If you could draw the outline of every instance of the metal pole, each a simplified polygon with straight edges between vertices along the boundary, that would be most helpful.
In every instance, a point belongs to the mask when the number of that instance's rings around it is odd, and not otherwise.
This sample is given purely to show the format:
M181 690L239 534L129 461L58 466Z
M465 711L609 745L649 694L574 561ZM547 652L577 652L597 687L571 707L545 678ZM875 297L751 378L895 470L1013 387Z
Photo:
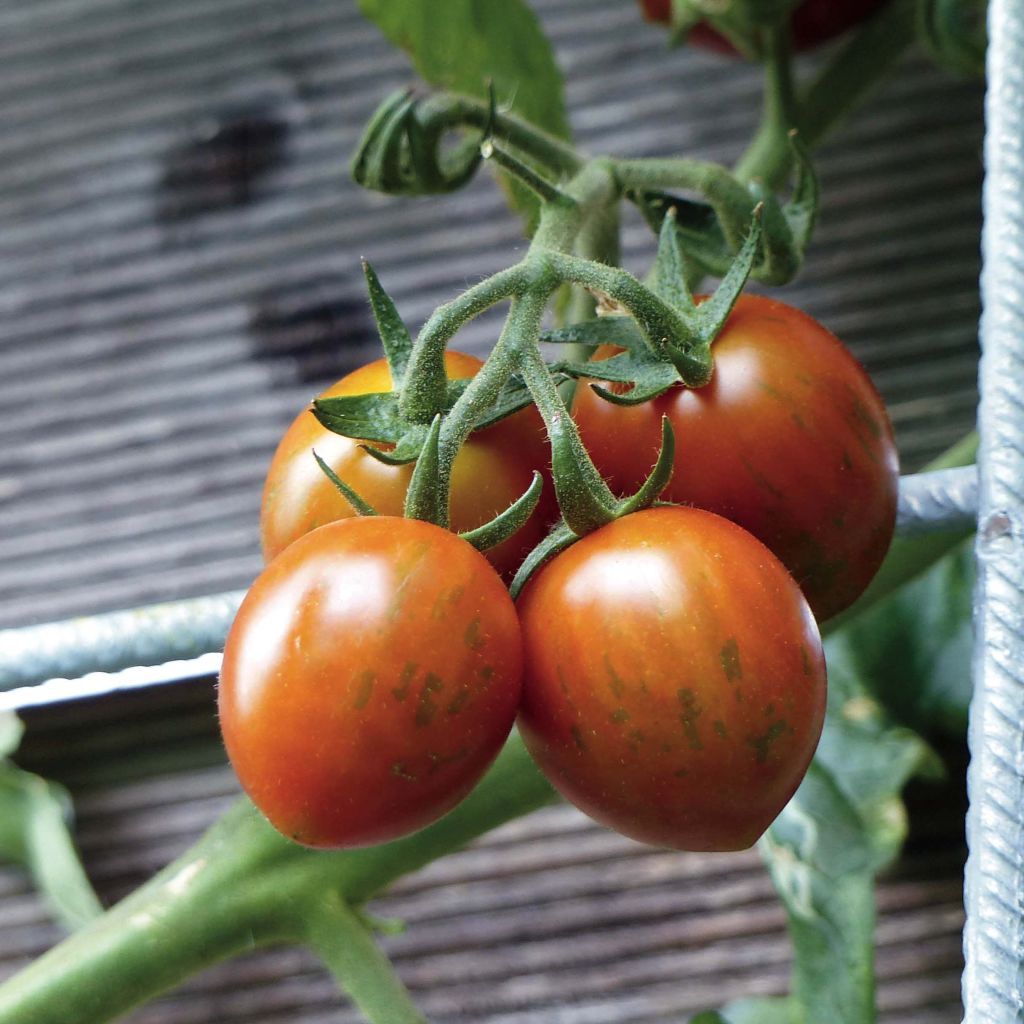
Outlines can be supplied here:
M1024 1021L1024 4L1019 0L990 0L984 208L979 432L979 526L976 548L979 571L975 610L976 637L973 696L968 737L972 758L967 778L970 804L967 820L969 855L965 882L966 924L964 942L966 964L963 980L965 1019L970 1024L1007 1024Z

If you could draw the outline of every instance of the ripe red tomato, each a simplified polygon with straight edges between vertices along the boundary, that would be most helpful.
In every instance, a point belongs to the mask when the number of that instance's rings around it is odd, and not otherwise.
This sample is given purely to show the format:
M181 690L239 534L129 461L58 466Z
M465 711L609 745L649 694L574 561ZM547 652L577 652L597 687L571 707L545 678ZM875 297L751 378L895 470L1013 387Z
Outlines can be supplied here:
M669 416L677 440L674 474L663 499L708 509L738 523L765 543L795 576L820 622L849 606L873 578L889 546L894 528L898 482L898 460L892 429L882 401L866 373L834 335L802 311L767 298L747 294L740 299L713 346L715 367L712 381L702 389L673 388L657 399L633 407L616 406L602 399L583 383L577 390L573 410L584 443L613 490L624 495L637 487L653 464L660 442L662 416Z
M522 592L518 605L523 632L525 667L519 730L538 765L560 792L590 816L628 836L648 843L686 850L735 850L752 845L794 793L811 759L823 724L826 691L825 662L816 625L804 598L784 568L764 546L737 525L701 510L664 506L629 515L584 537L541 569Z
M515 609L502 581L480 553L452 533L421 521L369 516L329 524L300 538L268 566L246 595L226 642L218 696L221 727L229 756L244 789L276 828L303 845L338 848L379 843L419 829L443 815L467 794L497 754L512 726L521 689L521 633Z
M794 49L801 51L811 49L845 32L868 17L881 6L884 0L804 0L791 14L791 26ZM688 41L721 53L735 55L737 51L728 40L706 24L698 24L689 34ZM667 24L671 23L671 0L640 0L646 17L650 21Z
M273 456L264 487L260 520L263 554L268 561L300 536L325 523L355 515L353 509L316 464L312 449L381 515L402 516L405 493L414 467L384 465L362 450L360 442L329 431L306 409L291 424ZM454 462L451 486L451 528L458 533L478 527L509 506L529 488L535 468L547 475L539 506L523 529L485 555L506 579L514 574L526 553L536 545L557 513L547 468L550 460L542 422L535 408L529 408L471 436ZM323 397L391 391L392 381L386 361L382 358L347 375L325 391ZM446 370L453 379L472 377L482 364L478 358L457 352L446 353Z

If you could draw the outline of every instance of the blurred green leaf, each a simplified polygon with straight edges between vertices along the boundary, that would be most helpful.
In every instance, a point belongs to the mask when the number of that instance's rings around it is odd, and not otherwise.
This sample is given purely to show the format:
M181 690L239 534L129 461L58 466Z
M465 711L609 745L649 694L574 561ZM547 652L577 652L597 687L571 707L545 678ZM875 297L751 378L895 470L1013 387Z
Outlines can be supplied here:
M691 1018L691 1024L796 1024L800 1020L795 1007L790 999L781 999L761 998L739 1000L729 1004L720 1011L708 1011Z
M9 711L0 713L0 758L5 758L16 750L21 740L23 732L23 725L15 713Z
M30 871L39 890L54 916L70 929L76 929L103 911L81 865L69 828L72 815L70 798L65 789L5 760L0 762L0 856L21 864ZM13 715L0 715L0 751L8 755L16 747L21 731L20 721Z
M900 794L909 777L919 774L941 776L941 763L919 736L894 722L867 688L854 658L830 660L828 711L819 749L799 790L762 839L760 849L785 907L795 950L791 1000L747 1001L695 1018L691 1024L777 1024L826 1020L833 1024L872 1024L875 1019L874 945L875 907L874 876L894 859L906 836L907 820ZM842 632L830 642L830 648L847 640Z
M963 736L971 692L970 664L972 648L972 597L975 579L972 540L967 540L922 575L849 622L826 642L830 664L857 674L892 713L903 722L928 735L945 734Z

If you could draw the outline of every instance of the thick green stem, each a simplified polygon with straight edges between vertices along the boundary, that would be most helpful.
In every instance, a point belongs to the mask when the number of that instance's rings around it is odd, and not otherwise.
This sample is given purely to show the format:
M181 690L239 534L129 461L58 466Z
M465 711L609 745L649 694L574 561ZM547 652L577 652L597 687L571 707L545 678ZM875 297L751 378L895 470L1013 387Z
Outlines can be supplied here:
M799 93L796 103L799 130L806 146L815 146L858 105L870 91L898 62L909 48L915 37L915 0L890 0L881 11L862 26L854 37L809 85ZM762 179L768 187L777 187L784 181L792 162L792 153L784 139L780 139L775 132L760 131L736 166L736 175L743 180Z
M789 32L788 27L779 27L767 31L763 34L765 46L765 80L763 96L763 111L760 126L750 146L750 151L775 153L789 150L788 135L792 129L801 130L801 106L797 99L792 73Z
M439 448L442 479L446 482L450 479L451 469L458 451L482 416L494 403L502 386L518 364L518 352L527 346L535 346L546 302L553 286L534 282L528 287L524 287L522 295L513 299L511 308L500 336L485 364L462 393L442 425Z
M326 965L342 987L370 1020L376 1024L426 1024L426 1018L420 1013L397 975L390 961L377 945L365 919L334 893L310 901L311 905L305 919L305 940Z
M215 961L259 945L297 937L292 922L274 908L273 867L288 855L291 844L271 830L247 803L233 808L189 851L136 892L0 987L0 1020L5 1024L97 1024L112 1019Z
M329 943L325 922L310 922L306 911L318 901L340 899L350 906L362 904L397 878L457 849L501 824L550 803L555 796L516 736L512 737L485 779L458 808L432 826L408 838L374 848L333 853L317 852L294 844L275 831L246 799L223 816L198 843L135 893L0 986L0 1024L104 1024L213 963L255 947L280 942L311 942L339 973L353 969L342 964L360 962L364 978L373 966L366 949L346 952Z

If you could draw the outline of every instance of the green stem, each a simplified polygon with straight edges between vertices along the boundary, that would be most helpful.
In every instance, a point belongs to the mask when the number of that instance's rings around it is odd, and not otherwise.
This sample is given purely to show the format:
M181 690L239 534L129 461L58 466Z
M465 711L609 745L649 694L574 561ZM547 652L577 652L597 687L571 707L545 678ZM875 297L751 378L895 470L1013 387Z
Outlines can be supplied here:
M5 1024L95 1024L111 1020L213 962L254 947L295 937L293 925L274 909L273 868L292 845L271 831L249 804L235 806L191 849L143 887L0 987L0 1020Z
M766 152L774 155L789 150L788 133L794 129L800 130L802 123L801 106L797 98L792 73L789 30L786 26L766 30L763 34L765 61L765 81L763 93L763 110L760 124L748 152ZM738 176L746 180L750 177L737 171Z
M717 215L728 242L733 250L739 248L748 228L756 200L739 180L725 167L711 162L679 158L656 158L652 159L624 160L615 162L615 173L624 190L632 192L656 190L684 190L696 192L705 198Z
M585 220L578 234L574 251L576 255L611 266L618 266L621 262L620 225L620 205L617 199L607 204L600 206ZM583 288L575 287L572 291L572 296L567 315L567 323L580 323L590 319L595 315L595 302L593 296ZM574 345L567 349L565 358L581 361L587 360L594 346Z
M637 322L651 350L661 358L669 358L676 366L683 383L690 387L702 387L711 377L710 348L693 325L684 320L682 314L660 298L627 271L562 253L548 253L547 260L550 268L560 280L573 282L593 291L604 294L627 310Z
M493 117L490 105L485 101L461 94L437 94L419 104L416 113L424 130L439 141L446 132L459 127L475 128L482 132L489 131L491 137L513 147L558 177L575 175L584 165L585 161L572 146L513 114L498 112Z
M473 318L521 290L524 282L523 264L517 264L486 279L435 310L421 330L409 358L400 403L401 415L414 422L430 423L437 413L444 411L444 391L447 381L445 369L445 351L448 341Z
M364 918L334 893L312 900L305 916L305 940L330 970L342 988L360 1008L369 1020L378 1024L426 1024L426 1019L418 1010L387 957L377 945Z
M213 963L256 947L281 942L312 942L338 971L345 957L369 970L367 951L344 952L329 943L320 923L308 923L310 904L335 898L357 906L396 880L501 825L551 802L555 795L514 734L484 780L458 808L427 829L405 839L374 848L328 853L299 847L276 832L246 799L233 806L193 847L129 897L0 986L0 1024L104 1024Z
M870 91L898 63L915 39L915 0L890 0L875 16L868 20L814 81L801 91L796 101L799 112L799 126L803 142L812 147L820 143L834 127L853 111ZM791 167L792 154L784 139L778 138L774 132L760 132L736 165L735 173L742 180L761 179L770 187L779 187Z

